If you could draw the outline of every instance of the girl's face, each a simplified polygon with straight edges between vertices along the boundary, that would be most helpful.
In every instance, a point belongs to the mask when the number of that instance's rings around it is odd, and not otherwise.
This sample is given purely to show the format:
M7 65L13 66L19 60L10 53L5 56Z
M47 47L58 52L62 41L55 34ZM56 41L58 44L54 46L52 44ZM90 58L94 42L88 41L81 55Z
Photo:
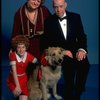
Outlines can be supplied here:
M28 5L31 9L35 10L36 9L40 6L42 0L28 0Z
M26 51L26 47L25 44L21 44L23 43L17 45L17 51L18 55L23 56L24 55Z

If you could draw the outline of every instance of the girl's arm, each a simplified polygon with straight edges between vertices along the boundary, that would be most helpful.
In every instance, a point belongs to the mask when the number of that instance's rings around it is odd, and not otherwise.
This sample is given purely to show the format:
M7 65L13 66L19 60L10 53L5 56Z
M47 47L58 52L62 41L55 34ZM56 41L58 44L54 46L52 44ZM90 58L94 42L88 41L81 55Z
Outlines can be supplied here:
M14 95L17 96L21 94L21 91L20 84L18 80L17 72L16 69L16 65L12 65L12 69L14 81L16 86L15 90L13 92Z

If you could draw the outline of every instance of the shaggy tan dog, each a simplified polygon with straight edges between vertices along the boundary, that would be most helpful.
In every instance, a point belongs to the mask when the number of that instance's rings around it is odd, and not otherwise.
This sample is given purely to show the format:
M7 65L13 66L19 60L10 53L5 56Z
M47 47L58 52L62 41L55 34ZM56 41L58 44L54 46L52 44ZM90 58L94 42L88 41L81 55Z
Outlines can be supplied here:
M42 80L41 78L40 83L36 81L37 73L37 71L39 67L36 67L36 68L33 73L36 74L32 76L34 77L31 77L28 83L29 88L30 92L29 98L31 98L28 100L39 100L43 99L44 100L48 100L49 96L50 98L49 88L52 88L53 92L53 96L58 100L62 99L62 97L57 94L57 83L58 81L61 77L62 72L61 71L61 64L63 60L64 55L63 53L63 49L58 47L49 47L49 48L45 50L46 55L45 57L48 61L48 65L46 66L41 65L42 75Z
M28 100L41 100L42 96L42 92L40 88L40 83L41 82L37 81L37 78L38 70L40 66L36 66L36 67L33 71L32 76L31 74L28 82L28 86L29 92Z

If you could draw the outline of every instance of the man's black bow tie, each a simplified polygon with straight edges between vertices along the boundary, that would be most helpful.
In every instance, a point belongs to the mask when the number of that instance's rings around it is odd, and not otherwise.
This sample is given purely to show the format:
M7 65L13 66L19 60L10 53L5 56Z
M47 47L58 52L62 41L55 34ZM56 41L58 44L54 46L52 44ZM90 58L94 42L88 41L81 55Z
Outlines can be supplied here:
M61 21L68 18L66 17L68 16L65 16L61 18L59 17L60 22Z

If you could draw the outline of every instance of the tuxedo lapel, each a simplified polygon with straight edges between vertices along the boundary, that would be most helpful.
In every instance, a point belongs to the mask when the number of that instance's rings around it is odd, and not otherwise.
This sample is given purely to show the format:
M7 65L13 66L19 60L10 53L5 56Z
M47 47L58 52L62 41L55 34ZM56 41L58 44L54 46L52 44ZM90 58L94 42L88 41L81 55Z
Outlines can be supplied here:
M63 33L62 29L59 22L57 18L55 18L55 24L56 36L59 37L61 38L59 39L65 39Z
M67 38L70 33L70 21L68 17L67 22L67 35L66 33L67 37L66 35Z
M55 26L56 24L55 29L56 30L58 35L56 35L63 39L65 40L65 38L60 24L58 20L58 18L55 14ZM67 18L67 28L66 26L67 30L67 33L66 36L67 34L66 38L69 36L70 32L70 17L68 13ZM67 12L66 13L67 15Z
M65 39L62 29L60 25L59 20L58 23L59 35L61 38Z

